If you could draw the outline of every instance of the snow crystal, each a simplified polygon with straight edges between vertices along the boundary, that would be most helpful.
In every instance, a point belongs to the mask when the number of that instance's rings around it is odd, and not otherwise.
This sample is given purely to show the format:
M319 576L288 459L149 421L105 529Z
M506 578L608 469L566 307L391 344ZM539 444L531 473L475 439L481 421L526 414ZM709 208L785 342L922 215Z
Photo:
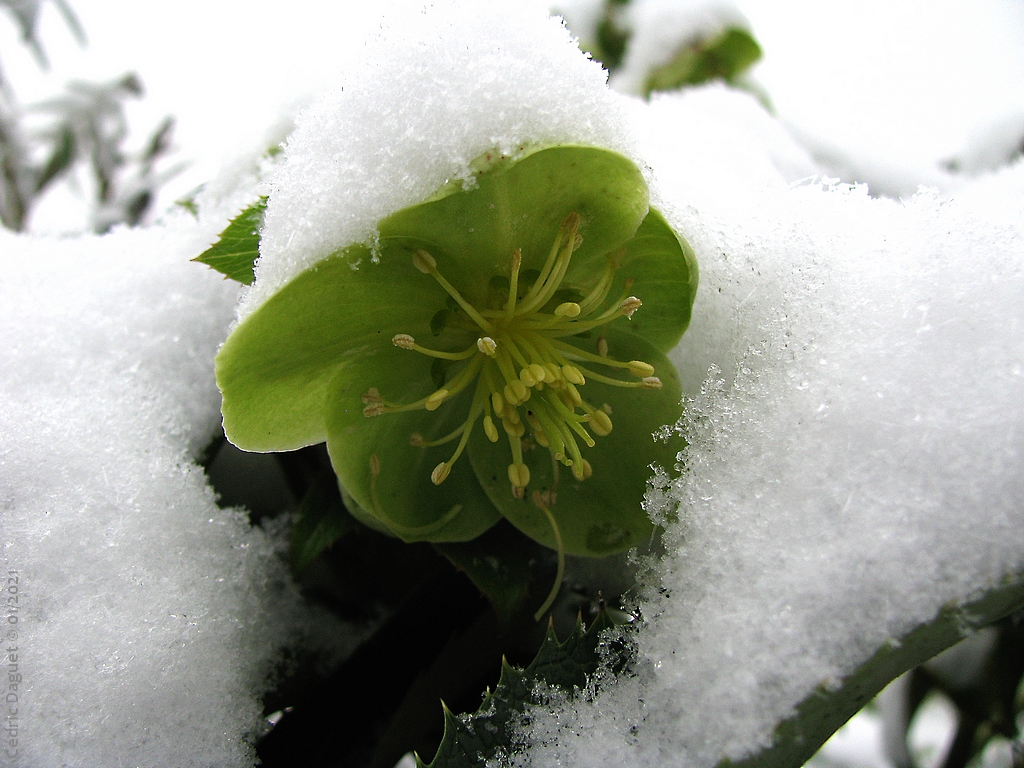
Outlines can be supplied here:
M204 266L188 262L208 245L227 218L197 223L184 212L158 227L62 240L0 233L0 555L7 598L4 619L4 662L13 672L4 689L4 765L32 768L119 766L252 766L255 757L251 741L260 725L261 701L277 650L297 626L299 603L280 555L280 537L251 527L243 512L219 509L195 456L213 438L220 416L211 360L231 321L238 288Z
M339 77L337 89L298 117L296 131L287 143L285 164L272 182L255 285L239 311L244 315L301 271L347 244L372 241L379 220L396 210L424 200L449 180L469 177L469 163L491 149L513 152L525 144L568 142L595 144L633 154L621 99L607 90L602 68L582 55L559 20L549 18L543 5L532 3L486 4L451 0L386 16L379 35L368 41Z
M679 479L663 478L650 500L651 512L662 521L676 513L680 522L667 525L667 556L640 607L645 623L638 635L638 676L617 681L592 701L534 714L531 766L714 766L724 758L739 759L770 743L776 724L818 686L846 676L881 646L1002 577L1024 569L1024 216L1024 163L981 179L951 198L925 191L902 203L869 198L865 188L822 182L788 185L765 148L758 163L749 158L759 148L716 122L706 94L666 97L639 111L636 124L657 180L655 195L672 223L692 243L701 266L701 284L690 329L673 355L692 400L680 427L690 440Z

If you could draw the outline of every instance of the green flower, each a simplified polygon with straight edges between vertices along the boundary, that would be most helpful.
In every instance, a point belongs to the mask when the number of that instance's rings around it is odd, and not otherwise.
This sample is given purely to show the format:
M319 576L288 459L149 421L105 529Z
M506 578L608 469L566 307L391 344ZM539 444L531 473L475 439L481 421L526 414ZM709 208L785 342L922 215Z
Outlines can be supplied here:
M652 462L671 467L680 445L653 440L652 433L679 418L681 393L675 370L665 357L688 325L698 275L693 253L650 206L643 177L633 162L611 151L584 146L551 146L514 157L486 156L477 163L473 185L449 184L424 203L401 210L380 222L377 245L350 244L291 280L235 329L217 356L217 380L222 392L225 433L239 448L258 451L288 450L325 441L350 510L366 523L410 541L468 542L504 517L537 542L572 554L600 556L631 547L649 536L653 527L640 506Z

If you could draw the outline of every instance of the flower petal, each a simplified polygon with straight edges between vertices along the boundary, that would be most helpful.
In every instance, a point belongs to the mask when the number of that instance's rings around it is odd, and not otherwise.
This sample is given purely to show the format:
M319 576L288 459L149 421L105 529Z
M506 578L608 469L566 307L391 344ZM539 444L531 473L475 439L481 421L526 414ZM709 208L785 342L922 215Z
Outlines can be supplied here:
M474 306L485 305L488 282L496 275L507 275L513 250L521 250L523 271L541 268L563 221L572 212L581 216L582 245L574 255L570 273L585 277L588 285L596 281L604 268L605 256L629 241L648 212L648 189L637 166L627 158L609 150L572 145L542 148L516 160L496 159L491 167L478 175L471 190L453 183L425 203L399 211L380 223L381 242L404 243L409 250L424 248L437 258L440 269Z
M449 459L459 440L432 447L415 447L409 438L416 432L426 440L434 440L456 429L467 417L471 392L451 399L432 412L421 409L369 417L363 415L362 393L375 386L384 397L408 403L428 395L436 388L430 376L430 364L420 354L394 347L388 338L349 361L333 380L327 406L327 446L339 481L365 514L371 515L395 534L408 541L468 541L481 534L499 520L501 516L483 492L465 457L455 463L443 484L433 485L430 472L440 463ZM379 469L376 478L372 461Z
M390 347L394 333L429 333L430 319L438 306L443 306L445 294L433 281L413 269L407 259L385 258L374 264L367 247L353 245L302 273L251 314L232 332L215 359L217 380L223 396L224 429L229 440L242 449L258 451L290 450L326 440L325 412L329 384L339 370L381 347Z

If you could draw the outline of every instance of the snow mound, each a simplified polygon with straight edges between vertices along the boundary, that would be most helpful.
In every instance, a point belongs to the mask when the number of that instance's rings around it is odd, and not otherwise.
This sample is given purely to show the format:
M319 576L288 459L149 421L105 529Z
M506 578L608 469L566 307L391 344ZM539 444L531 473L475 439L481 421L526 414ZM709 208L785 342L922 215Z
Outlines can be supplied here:
M692 402L678 427L692 443L681 456L682 474L657 478L648 497L649 512L667 525L667 551L641 604L638 676L617 681L592 701L536 713L527 734L531 766L715 766L724 758L738 760L769 744L776 725L819 685L837 682L880 647L1006 576L1024 570L1024 211L1024 163L977 181L951 197L924 190L905 202L869 198L865 188L818 181L791 186L772 174L767 150L758 165L750 163L751 142L712 141L715 118L704 97L674 96L655 102L637 124L669 219L694 247L703 273L691 327L674 355Z
M337 88L300 115L286 149L286 162L272 181L254 287L239 309L242 317L303 270L348 244L373 241L378 221L395 211L425 199L450 180L470 177L469 163L491 149L512 153L525 144L570 142L599 145L636 156L625 124L623 98L608 91L603 68L583 56L559 20L550 18L540 3L487 4L446 0L421 8L413 2L405 14L394 11L382 22L380 34L369 40L340 74Z
M204 250L225 220L201 225L185 214L157 227L63 240L0 234L0 557L8 596L3 637L10 682L5 682L4 741L10 765L34 768L133 765L157 768L252 766L255 756L251 741L261 725L261 700L278 649L298 627L300 605L280 553L280 537L251 527L243 512L219 509L195 456L213 438L220 416L211 360L231 321L238 287L189 259Z

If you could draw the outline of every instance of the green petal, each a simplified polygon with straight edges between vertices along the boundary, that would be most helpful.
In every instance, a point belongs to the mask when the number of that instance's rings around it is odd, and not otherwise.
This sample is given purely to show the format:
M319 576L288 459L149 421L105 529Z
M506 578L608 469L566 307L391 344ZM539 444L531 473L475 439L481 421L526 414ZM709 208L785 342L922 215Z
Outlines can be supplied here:
M627 278L636 281L628 291L642 300L643 305L631 319L616 321L617 328L644 338L665 353L676 345L689 324L698 284L698 266L692 248L677 236L658 211L651 209L633 238L627 243L611 294L615 296L624 288Z
M217 380L222 393L225 434L232 443L245 450L264 451L288 450L324 441L328 435L325 420L328 386L337 373L351 363L390 346L395 332L429 333L430 319L446 296L431 278L416 272L407 258L384 258L374 264L367 248L355 245L306 270L271 297L232 332L215 359Z
M333 382L327 408L328 448L339 481L363 511L403 540L442 542L471 540L485 531L501 518L499 513L484 494L465 456L455 464L448 478L438 487L429 479L435 466L451 457L458 439L436 447L416 447L409 440L417 432L429 441L451 432L467 418L471 392L453 398L434 411L419 410L364 417L361 397L370 387L377 387L384 398L399 402L412 402L434 392L429 359L410 350L393 347L389 337L371 349L364 349L340 371ZM374 479L371 469L371 456L376 456L380 474Z
M476 306L486 305L488 283L494 275L508 275L510 258L515 249L521 249L524 271L541 268L564 218L574 212L581 215L583 243L575 255L565 284L594 284L604 267L605 257L632 237L648 212L648 189L634 162L614 152L593 147L557 146L537 150L521 159L496 161L489 170L480 173L472 190L450 185L429 201L400 211L380 223L381 243L393 242L409 249L424 248L437 259L440 271Z
M575 555L604 556L640 544L649 538L654 528L641 506L653 462L670 469L685 444L676 436L663 443L651 435L665 424L673 424L680 414L681 390L675 369L662 353L646 341L630 334L608 331L610 357L622 360L642 359L652 364L664 387L654 390L620 388L590 380L579 390L585 400L598 407L607 402L612 408L613 430L607 437L596 437L593 449L581 444L581 453L593 466L593 476L582 482L576 482L569 468L559 465L555 504L550 508L559 526L566 553ZM554 486L554 463L548 450L538 446L524 452L524 462L529 466L531 479L524 500L513 498L507 472L511 457L505 437L493 445L482 435L475 435L469 447L473 468L491 500L516 527L545 546L556 548L554 533L545 515L532 503L532 491L546 491Z

